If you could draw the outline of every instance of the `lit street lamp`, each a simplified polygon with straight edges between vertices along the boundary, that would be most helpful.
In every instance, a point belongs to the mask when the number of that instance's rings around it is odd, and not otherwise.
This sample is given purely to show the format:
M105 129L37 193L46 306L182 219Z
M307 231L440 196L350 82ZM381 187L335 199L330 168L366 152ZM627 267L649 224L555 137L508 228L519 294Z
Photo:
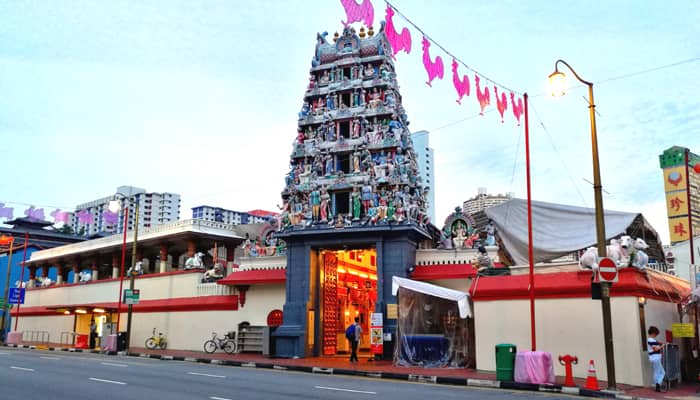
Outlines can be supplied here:
M123 300L123 288L126 248L126 239L128 224L128 213L129 207L125 205L124 210L122 253L120 272L119 299L117 310L117 331L119 331L121 311L120 311ZM137 269L136 266L139 215L139 201L134 201L135 210L134 227L134 234L132 248L132 267L128 270L130 279L129 286L132 293L134 289L134 280ZM116 200L110 201L108 207L111 212L116 213L122 208L122 204L126 204L129 197L121 193L117 193L114 197L121 196L122 201ZM126 338L126 346L125 350L129 352L133 305L128 303Z
M552 95L556 97L565 95L566 79L565 74L557 69L560 63L566 66L574 75L578 81L587 85L589 94L589 111L591 130L593 169L596 228L597 246L599 259L606 256L604 213L600 172L595 115L595 108L593 92L593 83L582 79L569 64L560 59L556 61L554 72L548 76ZM606 360L608 389L614 390L616 387L611 315L610 306L610 282L601 282L601 299Z

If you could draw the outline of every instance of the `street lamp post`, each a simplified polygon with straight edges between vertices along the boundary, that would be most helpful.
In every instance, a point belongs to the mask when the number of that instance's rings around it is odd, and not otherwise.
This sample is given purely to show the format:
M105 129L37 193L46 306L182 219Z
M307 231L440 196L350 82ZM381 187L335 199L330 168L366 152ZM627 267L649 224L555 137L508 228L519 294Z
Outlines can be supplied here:
M604 213L602 194L602 189L597 139L597 133L595 117L595 106L593 92L593 83L582 79L568 63L560 59L555 62L555 71L549 75L549 79L553 96L560 96L565 94L565 74L557 69L560 63L564 65L573 73L577 80L588 86L589 98L589 115L590 119L593 165L593 183L595 202L596 233L598 254L599 258L606 257ZM610 282L601 282L601 300L603 319L603 325L606 359L608 389L615 390L616 386L611 314L610 305Z
M7 266L6 277L4 288L3 296L0 301L0 305L2 308L2 319L0 322L0 336L2 340L5 340L5 332L9 311L8 297L9 291L9 282L11 278L11 264L13 249L14 237L2 235L0 238L0 244L5 246L9 245L9 249Z
M121 306L123 302L123 287L126 252L126 241L128 225L128 217L129 207L121 204L125 204L130 197L119 192L114 196L122 196L122 202L116 200L110 201L109 208L111 212L117 212L120 208L124 209L123 231L122 252L120 271L119 300L117 310L117 331L119 331L121 311ZM134 201L135 211L134 233L132 253L132 263L135 265L129 269L130 281L130 289L133 293L134 285L134 275L136 259L138 232L139 205L138 201ZM127 319L126 342L125 351L129 351L133 305L129 303L128 308Z

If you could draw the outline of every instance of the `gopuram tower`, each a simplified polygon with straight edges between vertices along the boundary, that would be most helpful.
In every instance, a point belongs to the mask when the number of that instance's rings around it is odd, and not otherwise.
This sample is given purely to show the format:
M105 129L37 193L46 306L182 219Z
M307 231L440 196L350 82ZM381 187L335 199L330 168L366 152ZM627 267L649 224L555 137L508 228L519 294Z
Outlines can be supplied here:
M391 276L406 276L415 263L415 252L419 241L431 240L426 230L428 188L422 184L392 59L390 46L383 32L384 22L378 32L363 26L358 33L348 25L329 42L325 34L318 34L307 88L305 92L284 189L282 193L283 207L276 237L287 242L287 275L283 325L274 332L277 356L294 357L329 355L344 351L342 335L346 323L357 316L367 328L371 313L383 313L385 332L389 333L396 328L396 299L391 293ZM393 348L391 343L384 343L384 352L387 357Z

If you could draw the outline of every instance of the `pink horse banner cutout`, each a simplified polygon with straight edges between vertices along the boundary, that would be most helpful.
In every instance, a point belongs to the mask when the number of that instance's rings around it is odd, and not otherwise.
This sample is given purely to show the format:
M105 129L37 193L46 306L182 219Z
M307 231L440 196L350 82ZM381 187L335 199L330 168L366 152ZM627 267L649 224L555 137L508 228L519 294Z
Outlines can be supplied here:
M70 213L65 211L61 211L60 209L56 209L50 213L50 216L54 218L54 223L64 222L62 223L67 224L70 222Z
M116 225L118 221L118 214L112 212L108 210L104 211L103 210L102 216L105 222L110 225Z
M42 208L35 208L34 206L30 206L29 208L24 211L24 213L27 218L32 220L43 221L45 217L44 214L44 209Z
M490 95L488 86L485 86L483 92L481 91L480 86L480 77L477 75L475 75L475 79L476 93L477 99L480 105L480 115L484 116L484 111L486 107L490 105Z
M503 92L501 92L500 98L498 92L498 88L495 84L494 86L494 93L496 100L497 105L497 109L501 117L501 122L504 123L504 112L507 110L508 102L506 94Z
M395 15L395 11L389 6L386 7L386 20L384 29L385 35L392 49L391 57L395 59L395 55L403 49L408 55L411 50L412 41L410 31L404 27L401 31L401 33L397 33L393 21L393 16Z
M92 215L89 211L85 210L82 210L76 213L76 217L78 218L78 222L82 224L93 224L94 220Z
M354 22L358 22L363 21L365 25L369 27L373 25L374 15L374 9L370 0L362 0L359 4L354 0L339 0L345 10L347 22L341 21L344 26L346 26Z
M452 70L453 84L458 95L459 96L456 102L461 105L461 100L465 95L468 96L470 95L470 84L469 79L467 75L463 75L461 80L457 71L458 69L458 65L457 61L453 58L452 65Z
M441 56L436 56L434 61L432 61L429 52L430 42L427 38L423 37L422 43L423 55L423 63L427 73L428 73L428 81L425 83L432 88L432 82L437 76L439 79L443 79L444 73L444 67Z
M5 203L0 203L0 218L3 218L12 219L14 214L14 209L11 207L7 207L6 208Z
M517 103L516 105L515 99L515 95L512 91L510 94L511 104L511 108L519 127L520 125L520 119L524 112L524 108L523 101L521 97L518 97Z

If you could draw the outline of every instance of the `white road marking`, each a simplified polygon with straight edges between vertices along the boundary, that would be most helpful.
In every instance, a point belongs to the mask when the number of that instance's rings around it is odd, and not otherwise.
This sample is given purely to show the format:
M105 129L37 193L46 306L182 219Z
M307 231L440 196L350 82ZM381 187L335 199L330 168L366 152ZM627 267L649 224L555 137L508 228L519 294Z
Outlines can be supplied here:
M0 351L0 355L9 355L9 353L1 352Z
M126 367L129 365L125 364L121 364L105 362L101 362L102 365L112 366L119 367Z
M40 356L41 359L57 360L61 359L58 357L54 357L44 356Z
M316 389L339 391L355 393L366 394L377 394L376 392L366 391L355 390L338 388L327 387L319 386L315 386Z
M102 379L90 377L89 380L106 383L117 384L122 385L126 385L126 383L124 382L115 381Z
M210 396L210 399L215 400L233 400L231 399L220 397L214 396Z
M188 374L192 375L203 376L219 378L225 378L225 376L220 375L216 375L201 373L192 372L188 372Z
M29 368L25 368L13 366L12 366L9 368L18 370L34 372L36 370Z

